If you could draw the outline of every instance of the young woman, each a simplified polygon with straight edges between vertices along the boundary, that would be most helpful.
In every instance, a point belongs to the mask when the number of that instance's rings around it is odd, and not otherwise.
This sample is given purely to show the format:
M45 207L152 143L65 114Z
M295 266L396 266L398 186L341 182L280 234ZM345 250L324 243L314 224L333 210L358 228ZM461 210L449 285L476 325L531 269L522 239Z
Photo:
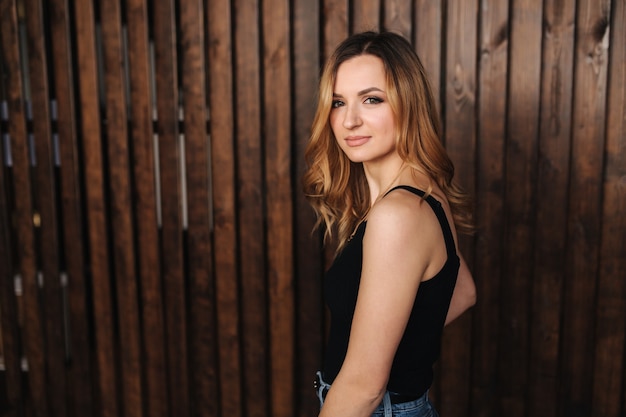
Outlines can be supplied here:
M442 145L435 102L422 65L409 42L397 34L366 32L351 36L340 44L325 66L320 83L317 111L306 153L308 168L303 178L304 192L318 215L318 224L325 227L325 236L338 242L337 256L324 279L324 295L331 314L330 332L323 370L318 372L317 391L321 407L320 416L438 416L428 399L428 390L433 380L433 365L439 355L443 327L475 303L475 289L472 277L457 247L457 230L470 231L471 223L468 198L453 180L454 168Z

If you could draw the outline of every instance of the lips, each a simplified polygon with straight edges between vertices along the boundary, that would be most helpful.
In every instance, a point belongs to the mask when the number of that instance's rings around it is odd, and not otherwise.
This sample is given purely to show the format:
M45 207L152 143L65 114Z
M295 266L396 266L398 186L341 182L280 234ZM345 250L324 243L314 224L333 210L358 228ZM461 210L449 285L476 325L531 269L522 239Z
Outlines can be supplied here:
M360 146L366 143L371 138L368 136L350 136L345 138L345 140L346 144L350 147L355 147Z

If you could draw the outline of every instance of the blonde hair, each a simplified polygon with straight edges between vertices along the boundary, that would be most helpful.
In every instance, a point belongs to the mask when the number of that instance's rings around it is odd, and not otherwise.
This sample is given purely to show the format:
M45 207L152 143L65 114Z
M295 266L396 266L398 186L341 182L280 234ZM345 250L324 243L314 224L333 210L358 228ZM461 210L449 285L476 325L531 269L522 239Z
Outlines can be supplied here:
M397 128L397 151L402 160L416 172L421 172L436 182L449 202L455 225L460 232L472 231L471 204L469 197L454 181L454 167L441 142L441 128L433 94L422 63L408 41L399 35L389 32L363 32L349 37L339 45L324 67L319 86L317 109L312 126L311 136L305 151L306 171L303 177L303 189L306 197L317 214L316 228L323 224L325 228L325 240L334 236L332 232L337 231L338 250L343 247L357 226L365 217L371 205L368 187L362 165L350 161L338 146L330 126L329 119L333 98L333 92L337 70L342 63L357 56L369 54L380 58L384 65L388 89L387 94Z

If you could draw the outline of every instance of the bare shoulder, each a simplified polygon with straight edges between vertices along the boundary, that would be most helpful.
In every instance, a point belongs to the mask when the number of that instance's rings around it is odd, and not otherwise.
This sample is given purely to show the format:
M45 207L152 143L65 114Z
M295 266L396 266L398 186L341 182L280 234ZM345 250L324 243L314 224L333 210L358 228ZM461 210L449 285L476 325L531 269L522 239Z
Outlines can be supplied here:
M420 246L424 243L435 241L441 234L441 229L436 216L429 204L421 197L403 189L398 189L389 193L372 207L368 217L368 225L366 231L366 240L368 234L379 242L385 242L386 244L415 245Z

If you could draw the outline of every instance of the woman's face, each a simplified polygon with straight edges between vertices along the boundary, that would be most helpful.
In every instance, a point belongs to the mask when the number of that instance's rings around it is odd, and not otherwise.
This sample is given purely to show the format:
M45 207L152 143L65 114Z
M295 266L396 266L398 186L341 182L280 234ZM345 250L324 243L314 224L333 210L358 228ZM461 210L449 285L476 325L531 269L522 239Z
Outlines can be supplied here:
M387 94L388 88L386 81L384 66L381 59L372 55L360 55L342 63L337 71L333 92L333 101L330 116L330 124L338 144L350 160L354 162L382 162L391 156L396 156L395 122Z

